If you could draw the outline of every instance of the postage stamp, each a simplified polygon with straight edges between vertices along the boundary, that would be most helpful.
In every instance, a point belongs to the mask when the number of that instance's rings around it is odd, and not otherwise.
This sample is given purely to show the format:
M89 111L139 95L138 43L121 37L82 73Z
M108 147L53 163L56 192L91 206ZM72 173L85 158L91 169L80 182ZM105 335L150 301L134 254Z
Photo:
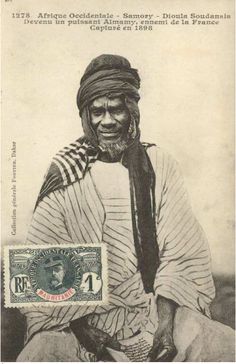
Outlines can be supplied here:
M41 305L70 304L100 304L107 301L107 273L106 250L105 244L96 245L56 246L6 246L4 249L4 263L5 307L22 307L33 304Z

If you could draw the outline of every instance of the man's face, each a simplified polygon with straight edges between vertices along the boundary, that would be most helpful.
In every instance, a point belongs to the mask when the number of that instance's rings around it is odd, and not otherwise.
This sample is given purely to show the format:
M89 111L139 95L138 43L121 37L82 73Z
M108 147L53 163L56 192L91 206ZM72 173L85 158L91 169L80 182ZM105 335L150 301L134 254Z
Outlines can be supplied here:
M50 284L52 288L56 288L59 285L63 283L63 281L65 274L64 267L60 264L61 265L56 265L52 267L48 268L46 268L46 273L48 281Z
M97 135L98 141L100 146L105 148L114 145L118 145L121 143L127 142L128 138L128 132L130 121L130 117L129 112L125 104L124 100L120 97L109 98L105 96L96 99L91 103L89 108L90 112L91 120L92 125Z

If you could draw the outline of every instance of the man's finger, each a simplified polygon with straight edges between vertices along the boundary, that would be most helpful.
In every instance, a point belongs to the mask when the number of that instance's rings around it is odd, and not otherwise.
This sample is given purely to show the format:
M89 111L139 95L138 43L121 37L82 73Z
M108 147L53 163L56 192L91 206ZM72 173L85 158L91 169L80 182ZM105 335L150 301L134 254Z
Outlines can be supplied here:
M122 351L124 351L126 347L120 344L116 339L112 338L107 342L106 346L107 346L115 350Z
M170 347L168 348L164 348L160 354L158 356L155 361L160 362L169 362L173 360L176 355L176 349L174 347Z
M96 347L96 355L98 360L100 359L103 354L105 347L103 344L98 344Z
M156 356L157 356L160 349L160 341L156 341L153 345L153 346L148 355L147 361L150 362L155 360Z
M156 356L156 360L160 359L161 358L166 354L168 353L168 350L169 349L165 348Z

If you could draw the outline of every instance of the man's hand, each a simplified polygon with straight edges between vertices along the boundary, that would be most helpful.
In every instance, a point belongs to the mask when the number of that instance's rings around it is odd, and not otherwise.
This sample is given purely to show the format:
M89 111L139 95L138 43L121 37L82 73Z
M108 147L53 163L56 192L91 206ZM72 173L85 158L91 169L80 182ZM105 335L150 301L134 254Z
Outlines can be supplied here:
M167 327L165 328L161 328L157 330L154 336L153 346L149 354L147 362L148 361L157 362L161 361L162 362L169 362L173 360L177 353L173 340L173 336L172 331L171 329Z
M88 351L94 353L98 360L104 359L108 356L105 349L107 346L117 350L122 350L120 343L109 335L101 330L87 324L86 319L83 318L76 320L71 323L71 328L75 335L79 341ZM108 360L111 361L113 360Z
M173 325L175 312L176 308L176 304L174 302L167 299L163 297L159 296L157 300L157 307L159 320L158 324L158 328L154 336L153 346L149 354L147 361L162 362L169 362L173 360L177 353L174 343L173 338Z

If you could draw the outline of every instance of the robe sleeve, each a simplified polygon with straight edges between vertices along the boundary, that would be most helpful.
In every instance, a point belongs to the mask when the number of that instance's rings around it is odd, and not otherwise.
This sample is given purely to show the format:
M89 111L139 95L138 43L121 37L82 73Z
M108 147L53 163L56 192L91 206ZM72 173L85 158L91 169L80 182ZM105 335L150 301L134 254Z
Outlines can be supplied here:
M44 197L38 204L34 212L32 220L29 229L26 243L33 244L54 244L58 245L63 244L72 243L72 241L67 228L65 216L66 216L65 210L64 195L64 190L57 190Z
M157 236L160 253L160 265L157 272L154 285L155 296L160 295L174 301L181 306L186 306L210 316L209 305L215 294L215 290L211 272L211 261L208 243L202 228L193 214L188 196L180 169L177 162L173 158L166 154L162 154L161 161L161 167L157 172L157 184L161 185L159 193L159 202L157 212Z
M64 190L56 190L43 198L38 204L34 212L27 236L26 244L49 245L57 246L70 243L73 247L73 243L67 228L64 198ZM35 333L46 330L54 330L59 331L66 327L68 327L71 321L95 312L100 313L108 312L111 308L106 305L90 305L85 302L84 305L72 305L38 306L33 304L29 307L20 308L20 312L26 317L27 328L26 337L26 343Z

